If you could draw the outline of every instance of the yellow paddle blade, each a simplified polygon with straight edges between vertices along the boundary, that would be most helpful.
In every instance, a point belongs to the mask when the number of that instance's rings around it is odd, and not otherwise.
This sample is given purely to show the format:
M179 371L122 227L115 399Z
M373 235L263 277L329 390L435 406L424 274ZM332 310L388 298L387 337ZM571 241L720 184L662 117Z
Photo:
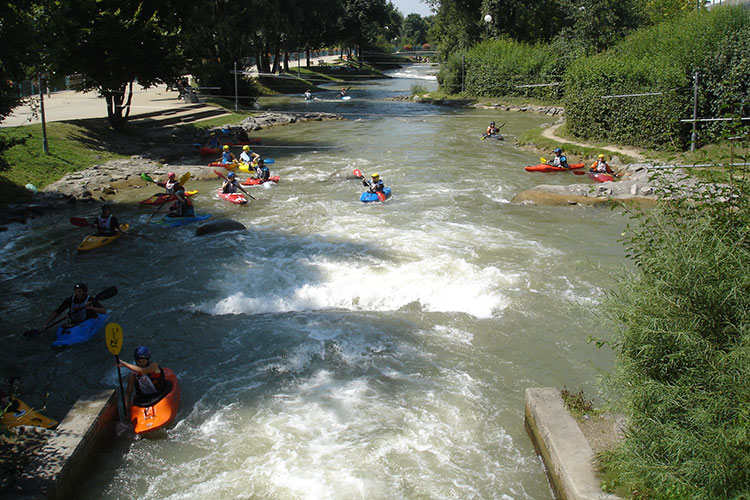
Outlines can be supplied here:
M105 339L108 350L114 355L116 356L121 352L123 341L123 332L121 326L115 323L108 323L105 328Z
M191 177L191 173L188 171L180 177L179 182L179 184L184 186L187 181L189 181Z
M540 162L543 163L547 163L547 160L545 158L541 157L540 158Z

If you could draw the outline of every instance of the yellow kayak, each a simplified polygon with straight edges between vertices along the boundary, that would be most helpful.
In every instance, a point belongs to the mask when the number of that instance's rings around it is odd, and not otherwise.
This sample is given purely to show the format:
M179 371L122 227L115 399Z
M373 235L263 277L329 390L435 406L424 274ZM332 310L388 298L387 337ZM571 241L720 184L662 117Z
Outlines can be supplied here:
M10 407L3 416L3 425L9 428L22 425L38 426L39 427L52 428L58 425L58 422L32 409L25 403L18 398L14 398Z
M119 232L111 236L106 236L92 235L86 236L78 246L77 249L79 252L88 251L111 243L121 236ZM124 233L129 228L129 224L121 224L120 228Z

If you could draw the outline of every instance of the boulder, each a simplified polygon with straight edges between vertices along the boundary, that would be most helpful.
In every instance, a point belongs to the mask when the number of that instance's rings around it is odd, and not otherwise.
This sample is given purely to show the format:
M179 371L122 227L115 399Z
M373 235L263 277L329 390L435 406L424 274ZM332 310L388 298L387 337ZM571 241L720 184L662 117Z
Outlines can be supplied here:
M217 219L202 224L196 228L195 235L200 236L213 233L242 230L246 230L246 227L240 222L230 219Z

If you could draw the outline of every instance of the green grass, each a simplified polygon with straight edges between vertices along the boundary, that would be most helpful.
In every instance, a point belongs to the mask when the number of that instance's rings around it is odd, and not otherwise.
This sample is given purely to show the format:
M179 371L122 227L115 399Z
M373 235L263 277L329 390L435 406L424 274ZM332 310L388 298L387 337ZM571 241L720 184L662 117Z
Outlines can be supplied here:
M123 142L122 134L112 131L104 120L82 120L74 122L55 122L47 124L47 135L49 150L49 155L44 154L42 144L43 139L41 124L4 128L0 129L0 137L11 139L21 139L22 142L8 149L3 156L9 165L7 170L0 172L0 198L4 201L21 201L27 199L27 193L24 187L28 182L40 189L69 173L86 169L96 164L135 154L113 145Z
M585 160L592 160L603 151L603 147L608 144L604 142L586 141L595 147L587 147L578 145L573 142L562 142L553 140L543 136L542 133L546 127L539 127L527 131L521 134L518 139L518 144L522 146L532 146L539 150L549 152L555 148L560 147L564 150L568 159L574 163L580 159ZM624 164L637 163L636 159L625 154L612 152L607 156L618 156ZM565 125L557 129L556 135L564 139L576 140L568 137L565 131Z

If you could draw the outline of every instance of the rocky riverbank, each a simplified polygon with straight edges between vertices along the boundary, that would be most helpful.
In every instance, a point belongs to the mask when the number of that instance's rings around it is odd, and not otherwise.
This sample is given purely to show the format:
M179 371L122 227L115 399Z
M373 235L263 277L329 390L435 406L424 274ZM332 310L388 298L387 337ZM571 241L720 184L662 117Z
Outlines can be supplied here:
M67 174L57 181L48 185L28 202L9 204L0 211L0 231L6 230L9 223L24 223L29 219L60 208L74 206L78 204L104 200L121 190L143 187L143 182L140 178L140 174L145 172L152 176L163 177L169 171L175 172L178 177L190 170L193 179L208 179L216 177L211 167L192 164L195 153L191 154L189 163L185 155L172 158L169 153L174 149L159 144L142 154L93 166L85 170ZM271 127L306 121L340 120L345 118L339 115L328 113L265 113L247 118L238 124L218 126L213 129L219 136L238 137L248 133ZM175 130L161 131L161 139L168 144L168 139L175 138ZM205 136L204 137L180 138L183 142L188 139L192 142L204 142Z

